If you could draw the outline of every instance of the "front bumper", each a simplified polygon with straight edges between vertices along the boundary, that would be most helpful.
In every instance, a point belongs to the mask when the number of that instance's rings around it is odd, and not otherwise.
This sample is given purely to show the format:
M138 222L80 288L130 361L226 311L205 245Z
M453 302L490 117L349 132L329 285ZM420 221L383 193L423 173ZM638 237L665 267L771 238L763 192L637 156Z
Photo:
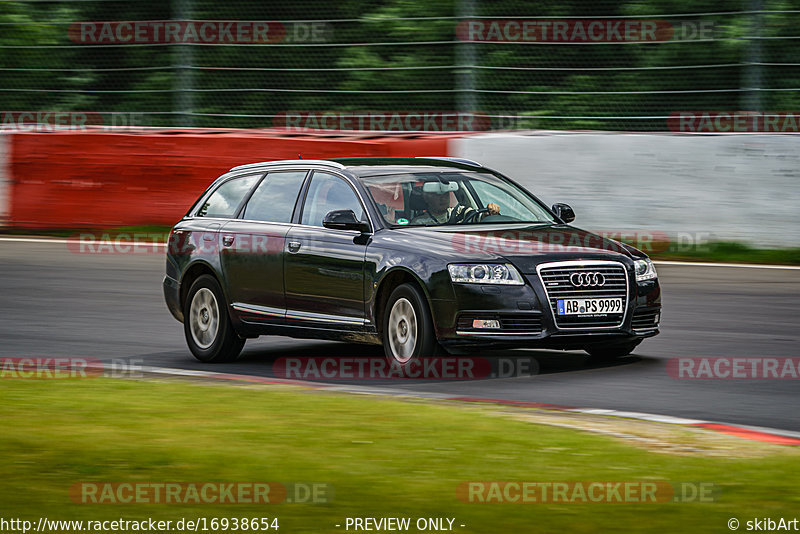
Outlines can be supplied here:
M489 346L497 347L578 349L594 344L617 343L627 343L658 335L661 310L660 287L657 279L644 282L629 281L628 294L624 316L619 326L596 328L559 328L543 286L537 274L524 275L526 282L524 286L491 286L479 284L454 284L454 300L439 300L432 302L432 311L439 341L443 346L452 348ZM472 319L498 320L501 328L495 330L472 328Z

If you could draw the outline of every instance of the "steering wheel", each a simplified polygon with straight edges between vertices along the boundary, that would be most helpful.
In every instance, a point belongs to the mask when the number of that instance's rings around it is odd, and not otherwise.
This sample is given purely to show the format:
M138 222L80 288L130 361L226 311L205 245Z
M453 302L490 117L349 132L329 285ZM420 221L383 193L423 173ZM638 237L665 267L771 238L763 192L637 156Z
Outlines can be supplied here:
M490 210L487 208L480 208L482 209L475 210L471 212L463 219L462 224L468 224L474 221L473 220L478 218L482 214L489 214Z

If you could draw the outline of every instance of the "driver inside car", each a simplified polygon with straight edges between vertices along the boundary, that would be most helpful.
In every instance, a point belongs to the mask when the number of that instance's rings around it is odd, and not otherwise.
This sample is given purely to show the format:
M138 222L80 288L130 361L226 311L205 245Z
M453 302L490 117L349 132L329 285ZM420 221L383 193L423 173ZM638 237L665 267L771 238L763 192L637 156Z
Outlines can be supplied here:
M411 224L418 225L441 224L456 224L477 216L473 214L479 211L472 207L460 204L450 207L450 193L458 190L458 182L452 181L447 183L439 182L426 182L423 186L423 197L426 207L423 213L413 218ZM487 205L488 215L499 215L501 206L492 202Z

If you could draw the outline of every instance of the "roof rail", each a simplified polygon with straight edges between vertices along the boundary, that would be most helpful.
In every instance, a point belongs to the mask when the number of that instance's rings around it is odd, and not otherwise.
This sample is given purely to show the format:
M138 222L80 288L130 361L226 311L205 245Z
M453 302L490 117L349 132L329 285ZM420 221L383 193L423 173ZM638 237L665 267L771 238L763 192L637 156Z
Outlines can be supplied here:
M483 165L475 161L464 158L453 157L437 156L418 156L415 158L422 159L433 159L447 161L469 165L480 167L483 167Z
M246 170L247 169L270 165L288 164L311 165L323 165L342 169L347 168L340 163L328 160L312 159L299 159L297 160L282 160L259 162L241 165L230 169L230 171Z

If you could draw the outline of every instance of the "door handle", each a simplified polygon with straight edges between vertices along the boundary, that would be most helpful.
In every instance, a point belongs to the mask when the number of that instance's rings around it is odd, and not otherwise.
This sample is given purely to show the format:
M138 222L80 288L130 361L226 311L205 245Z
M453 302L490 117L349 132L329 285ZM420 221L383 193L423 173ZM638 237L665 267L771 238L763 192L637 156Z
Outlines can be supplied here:
M288 248L290 253L294 253L298 252L301 247L301 243L297 241L289 241L288 244Z
M234 236L230 235L224 235L222 239L223 246L228 247L232 245L234 241Z

